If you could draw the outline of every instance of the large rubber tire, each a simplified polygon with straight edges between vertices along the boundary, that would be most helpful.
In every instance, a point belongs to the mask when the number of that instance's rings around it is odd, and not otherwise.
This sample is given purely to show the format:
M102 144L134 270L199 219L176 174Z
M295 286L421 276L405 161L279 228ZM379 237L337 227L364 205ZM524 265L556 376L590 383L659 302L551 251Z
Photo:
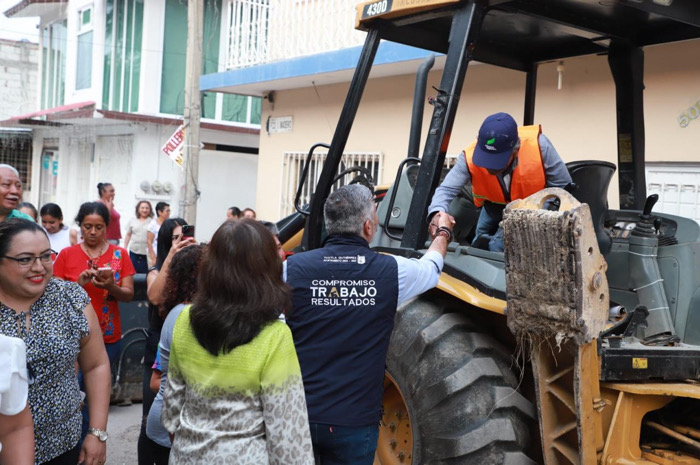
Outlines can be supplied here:
M395 326L387 359L387 370L401 392L408 409L413 440L412 464L430 465L445 464L508 465L535 464L526 453L538 436L530 434L530 428L536 428L536 412L534 406L517 391L519 377L511 352L487 334L479 331L464 314L447 310L437 303L418 298L397 312Z

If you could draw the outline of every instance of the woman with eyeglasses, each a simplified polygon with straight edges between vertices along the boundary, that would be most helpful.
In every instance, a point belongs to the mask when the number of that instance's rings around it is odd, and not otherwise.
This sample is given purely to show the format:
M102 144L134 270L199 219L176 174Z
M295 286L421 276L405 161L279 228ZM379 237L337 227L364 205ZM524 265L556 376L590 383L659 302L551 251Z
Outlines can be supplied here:
M26 346L26 357L29 380L29 404L34 423L36 463L53 465L84 463L89 465L104 464L106 457L106 430L110 391L109 361L106 354L98 320L85 290L76 284L54 278L50 243L45 231L35 223L20 219L8 219L0 224L0 321L0 333L22 339ZM89 424L93 433L78 447L81 434L81 395L74 369L77 361L83 374L89 407Z
M81 205L75 221L80 226L83 242L62 250L59 254L54 265L54 276L69 281L76 282L86 290L99 321L111 366L115 364L121 348L121 324L119 308L119 302L127 302L132 299L134 286L133 276L135 272L127 251L123 248L107 242L106 233L110 220L109 210L102 202L88 202Z
M149 301L149 328L145 346L143 372L143 384L142 423L138 441L138 465L152 465L159 462L159 458L162 453L162 448L154 441L147 436L146 427L147 417L156 394L150 388L150 381L164 319L159 315L159 308L164 302L164 292L172 258L183 248L197 243L194 238L182 238L182 226L188 224L183 218L169 218L163 222L158 233L157 242L157 254L155 266L149 269L147 276L147 293Z

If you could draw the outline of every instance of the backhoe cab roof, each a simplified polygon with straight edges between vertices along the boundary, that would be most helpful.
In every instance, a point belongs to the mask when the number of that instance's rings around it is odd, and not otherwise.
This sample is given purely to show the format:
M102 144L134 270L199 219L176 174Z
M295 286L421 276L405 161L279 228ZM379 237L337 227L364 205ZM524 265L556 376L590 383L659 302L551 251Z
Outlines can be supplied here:
M485 3L490 5L472 56L477 61L524 71L530 70L533 64L591 54L606 53L612 41L623 45L638 47L690 39L700 38L700 0L492 0ZM381 27L380 35L384 39L442 53L447 51L452 16L455 10L465 4L467 0L376 0L357 5L357 28L364 30L375 27Z

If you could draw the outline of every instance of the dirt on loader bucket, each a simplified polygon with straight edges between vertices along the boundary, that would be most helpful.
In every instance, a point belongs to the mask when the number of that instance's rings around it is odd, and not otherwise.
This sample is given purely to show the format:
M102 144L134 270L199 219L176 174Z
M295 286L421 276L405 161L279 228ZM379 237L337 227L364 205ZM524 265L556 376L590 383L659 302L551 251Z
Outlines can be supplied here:
M521 340L554 340L558 346L565 340L574 340L578 345L588 342L604 329L608 317L609 303L608 286L605 272L607 265L599 250L588 204L581 204L563 189L548 188L525 199L514 201L505 208L502 225L504 231L508 327ZM553 198L559 199L560 206L558 211L550 211L542 208Z

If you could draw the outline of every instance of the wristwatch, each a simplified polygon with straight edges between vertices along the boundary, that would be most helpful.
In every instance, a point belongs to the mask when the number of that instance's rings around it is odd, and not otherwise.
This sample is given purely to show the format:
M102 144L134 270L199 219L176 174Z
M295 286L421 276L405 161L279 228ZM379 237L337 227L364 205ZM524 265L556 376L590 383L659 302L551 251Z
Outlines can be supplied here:
M95 428L89 428L88 430L88 434L91 434L95 436L102 442L106 442L109 436L107 432L106 431Z

